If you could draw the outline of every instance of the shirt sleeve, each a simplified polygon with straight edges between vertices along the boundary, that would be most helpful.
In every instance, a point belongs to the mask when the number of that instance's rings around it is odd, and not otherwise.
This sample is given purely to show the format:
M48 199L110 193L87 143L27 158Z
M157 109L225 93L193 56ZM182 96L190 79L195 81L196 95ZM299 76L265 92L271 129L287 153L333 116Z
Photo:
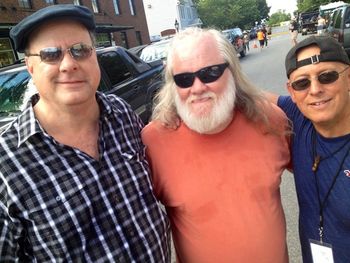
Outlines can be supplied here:
M299 116L300 116L300 112L296 105L292 100L290 96L279 96L277 103L278 106L284 111L290 121L291 120L294 124L295 119Z

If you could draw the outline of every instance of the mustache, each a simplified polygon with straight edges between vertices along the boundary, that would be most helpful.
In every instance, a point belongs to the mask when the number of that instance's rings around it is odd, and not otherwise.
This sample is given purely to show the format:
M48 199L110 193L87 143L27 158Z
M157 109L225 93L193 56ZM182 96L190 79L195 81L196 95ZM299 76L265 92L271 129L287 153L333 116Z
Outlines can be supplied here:
M217 97L217 96L214 92L208 91L204 93L199 95L191 95L187 98L186 103L190 103L196 100L205 99L209 98L216 99Z

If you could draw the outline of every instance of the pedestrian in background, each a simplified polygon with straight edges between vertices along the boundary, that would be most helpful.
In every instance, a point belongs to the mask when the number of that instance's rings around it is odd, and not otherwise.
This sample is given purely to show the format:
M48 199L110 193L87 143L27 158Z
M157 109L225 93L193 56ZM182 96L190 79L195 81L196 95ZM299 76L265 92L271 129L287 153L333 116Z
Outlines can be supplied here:
M247 31L243 31L243 39L245 47L247 50L248 51L250 50L249 43L250 45L249 41L250 43L250 38Z
M10 124L0 136L0 262L170 262L170 244L169 222L153 194L148 167L140 134L143 125L138 117L124 101L113 95L105 95L97 91L100 80L100 71L96 53L94 33L95 25L93 13L87 7L74 5L53 5L40 10L25 18L10 30L10 35L18 52L24 52L27 69L39 93L32 96L27 106L15 121Z
M317 25L317 35L322 35L325 31L326 24L326 20L320 15L318 18Z
M290 27L289 28L291 35L292 44L294 47L297 43L298 29L298 24L295 18L294 17L290 23Z
M259 42L260 51L262 51L263 48L265 43L265 35L262 30L263 29L259 29L257 33L257 38Z
M262 31L264 34L264 44L267 49L268 43L268 35L267 30L265 24L262 29Z
M164 205L170 218L177 257L177 262L222 262L276 263L289 262L286 243L286 225L280 195L281 174L289 161L289 154L287 133L288 120L279 108L268 102L261 92L244 77L234 48L219 31L196 28L189 28L175 35L168 53L165 74L165 83L157 97L152 122L143 129L142 134L151 167L155 193ZM179 115L181 121L177 129L169 128L162 123L175 123Z

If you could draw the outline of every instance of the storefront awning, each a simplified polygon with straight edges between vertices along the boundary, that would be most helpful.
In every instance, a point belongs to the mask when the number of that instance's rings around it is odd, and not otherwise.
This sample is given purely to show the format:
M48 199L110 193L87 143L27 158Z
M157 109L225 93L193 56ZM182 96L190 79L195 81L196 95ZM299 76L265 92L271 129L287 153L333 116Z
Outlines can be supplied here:
M105 25L97 25L96 28L96 33L109 33L121 31L132 29L135 27L131 26L123 26Z

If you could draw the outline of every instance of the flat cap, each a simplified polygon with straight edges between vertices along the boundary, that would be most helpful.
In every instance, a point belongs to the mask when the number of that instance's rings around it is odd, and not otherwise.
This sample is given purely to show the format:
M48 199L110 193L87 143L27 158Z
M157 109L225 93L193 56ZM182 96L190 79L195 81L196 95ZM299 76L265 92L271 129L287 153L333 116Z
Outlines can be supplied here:
M27 43L29 35L37 28L47 22L51 20L58 19L67 19L77 21L81 23L89 30L95 30L95 25L93 13L87 7L74 5L70 4L62 4L58 5L52 5L44 8L37 11L31 15L25 18L16 25L10 29L10 36L14 43L16 51L23 53Z
M286 73L288 78L292 72L298 68L311 64L316 64L320 62L341 62L350 65L350 61L348 56L342 45L336 40L332 37L328 36L310 36L295 45L288 53L286 57L285 62ZM299 51L311 45L317 45L320 49L320 55L315 55L309 58L304 59L300 61L297 60L297 55Z

